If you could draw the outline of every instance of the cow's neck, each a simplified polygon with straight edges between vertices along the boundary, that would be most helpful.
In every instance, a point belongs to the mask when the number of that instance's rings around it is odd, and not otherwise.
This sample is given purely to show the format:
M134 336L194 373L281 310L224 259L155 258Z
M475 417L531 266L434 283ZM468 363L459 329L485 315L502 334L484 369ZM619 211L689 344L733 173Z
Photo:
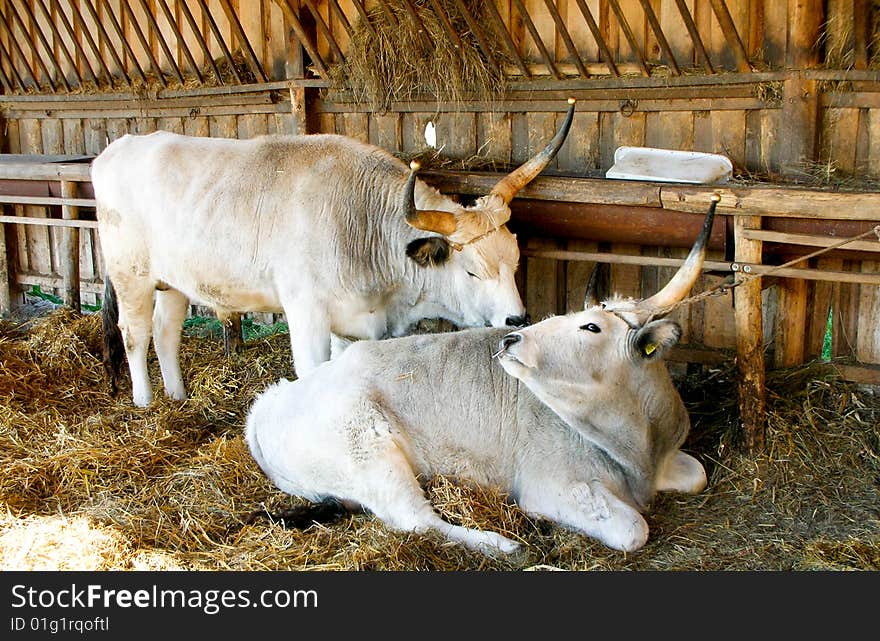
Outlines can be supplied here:
M585 398L584 390L579 386L554 380L550 386L532 383L520 385L519 389L530 391L547 409L560 419L579 437L605 454L620 470L634 498L640 507L645 507L652 497L655 466L651 452L650 433L646 418L637 411L631 413L621 412L621 399L608 399L606 403L594 396ZM592 456L592 451L584 454Z

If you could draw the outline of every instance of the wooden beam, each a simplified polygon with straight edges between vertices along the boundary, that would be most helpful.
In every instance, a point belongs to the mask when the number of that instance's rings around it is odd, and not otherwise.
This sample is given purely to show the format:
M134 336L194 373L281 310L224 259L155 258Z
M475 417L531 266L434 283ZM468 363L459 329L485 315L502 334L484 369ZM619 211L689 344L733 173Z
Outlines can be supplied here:
M284 14L294 31L301 45L305 48L309 55L319 74L325 79L329 79L329 74L327 66L317 50L317 48L310 38L296 14L290 6L287 0L275 0L277 4L281 7Z
M690 35L700 59L706 72L713 75L715 71L693 18L684 0L675 0L678 9L681 16Z
M30 8L29 4L26 1L23 6L29 18L34 26L34 31L38 40L45 50L46 54L56 70L62 83L67 91L72 90L59 64L56 59L54 50L47 40ZM47 81L53 92L57 90L50 73L34 43L31 38L25 38L26 43L31 50L40 68L47 77ZM11 10L10 14L17 23L23 34L27 34L28 31L21 17L16 8L14 3L9 2L7 7Z
M141 5L147 18L149 30L151 29L172 71L181 85L185 85L185 79L161 31L154 15L152 7L148 4L146 0L140 0Z
M147 55L158 80L163 87L168 86L160 65L153 52L149 42L142 30L130 5L128 0L121 0L121 6L123 11L127 15L131 29L134 33L144 51ZM126 37L123 33L120 37Z
M650 0L640 0L646 18L654 33L659 45L664 53L675 76L679 76L681 72L673 52L666 38L661 25L651 4Z
M81 313L80 278L79 250L80 242L79 229L71 226L62 237L62 276L64 284L64 300L66 305L70 307L77 313ZM62 195L65 199L72 200L77 198L78 183L71 181L62 181L61 185ZM62 219L70 221L78 219L79 215L78 207L70 204L62 204Z
M236 13L230 5L228 0L220 0L221 5L239 42L239 44L245 56L247 63L255 75L256 80L260 82L266 82L268 79L256 54L246 34Z
M506 48L518 68L525 78L531 78L532 76L510 35L509 31L502 18L494 2L489 2L484 5L489 9L489 14L493 22L497 32L501 35ZM449 32L454 34L454 30L444 10L437 0L431 0L434 10L440 17L442 22ZM461 44L460 40L456 34L453 40L456 44L456 47L460 48Z
M825 19L824 0L792 0L789 4L789 36L786 60L790 68L801 69L820 66L821 62L821 52L818 44L821 39L823 26Z
M214 73L218 83L224 84L221 73L216 63L213 58L206 40L202 33L201 27L197 24L193 15L188 5L188 2L184 1L179 3L182 14L187 22L194 37L202 52L204 60L209 63Z
M0 218L0 223L57 227L87 229L96 229L98 226L98 222L89 220L69 220L49 218L1 215ZM27 203L32 202L27 199Z
M142 81L146 84L147 80L146 75L138 60L128 39L108 0L95 0L103 3L104 8L103 19L107 20L113 28L123 46L127 55ZM95 20L100 23L101 21L96 15ZM120 66L124 70L124 66Z
M774 359L774 366L778 368L794 367L803 364L805 359L805 341L807 334L807 308L808 282L803 279L780 278L777 282L777 313L775 327L776 333ZM806 267L806 263L798 263L799 266Z
M101 53L100 49L87 26L77 3L73 2L69 4L71 9L74 21L93 53L107 79L108 84L112 87L113 83L113 76ZM91 4L86 2L87 5L91 8Z
M204 0L198 0L199 6L208 24L210 29L228 64L233 75L238 83L243 83L244 81L239 72L236 66L232 55L220 29Z
M609 70L614 77L618 77L621 75L614 61L614 58L589 7L584 0L576 0L578 7L590 30L596 42L602 57L607 65Z
M88 57L77 35L75 30L68 20L64 11L57 0L52 0L52 5L54 8L58 20L68 33L76 51L82 61L82 66L87 72L93 82L97 85L99 84L98 78L88 59Z
M745 442L750 451L757 453L764 449L766 432L766 400L761 287L761 277L749 277L734 289L735 318L736 330L739 405ZM738 263L760 263L762 251L761 242L742 238L743 229L761 229L761 218L756 216L739 216L734 219L735 257Z
M818 96L818 81L796 76L783 81L783 90L780 165L778 169L782 175L794 177L803 175L806 167L817 159L818 144L820 127L819 122L820 114Z
M725 0L710 0L711 5L729 47L732 49L737 62L737 70L744 73L751 71L751 66L749 62L747 53L726 4Z
M618 0L608 0L611 7L617 18L619 24L622 29L629 44L636 57L637 62L642 72L646 77L651 75L646 65L643 53L639 49L637 41L631 27L626 19L625 15L621 9Z
M589 74L566 27L565 21L563 20L555 3L555 0L544 0L546 6L556 24L556 28L576 66L580 75L584 78L588 78Z

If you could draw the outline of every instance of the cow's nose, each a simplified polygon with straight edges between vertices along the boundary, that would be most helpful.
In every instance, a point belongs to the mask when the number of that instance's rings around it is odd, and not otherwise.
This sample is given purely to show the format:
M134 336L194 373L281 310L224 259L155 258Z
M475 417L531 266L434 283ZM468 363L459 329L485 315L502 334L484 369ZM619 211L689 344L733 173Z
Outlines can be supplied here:
M506 318L505 322L508 326L517 327L523 327L529 325L531 321L530 316L527 314L520 316L510 316Z
M522 339L522 335L516 332L505 335L500 341L499 346L499 351L504 351L513 345L521 341Z

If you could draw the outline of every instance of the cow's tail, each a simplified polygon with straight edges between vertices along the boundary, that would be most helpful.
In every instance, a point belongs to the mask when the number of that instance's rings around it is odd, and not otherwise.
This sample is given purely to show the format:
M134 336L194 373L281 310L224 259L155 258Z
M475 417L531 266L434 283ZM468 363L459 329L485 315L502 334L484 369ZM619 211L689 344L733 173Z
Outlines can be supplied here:
M115 289L108 275L105 274L105 284L102 308L103 354L103 364L111 395L115 396L118 391L118 383L125 358L125 352L122 334L118 324L119 315Z
M251 524L261 518L265 518L280 524L287 528L303 530L314 524L330 524L338 521L351 512L342 503L334 498L327 498L318 503L311 503L273 513L265 509L256 511L250 514L244 519L244 523Z

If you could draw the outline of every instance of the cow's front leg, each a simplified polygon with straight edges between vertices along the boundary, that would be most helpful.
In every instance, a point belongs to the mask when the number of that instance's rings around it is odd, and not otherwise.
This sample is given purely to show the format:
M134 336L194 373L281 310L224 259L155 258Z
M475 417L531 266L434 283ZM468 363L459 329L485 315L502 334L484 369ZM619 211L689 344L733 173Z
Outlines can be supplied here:
M118 324L122 335L131 378L133 402L136 406L145 407L151 403L153 397L147 364L147 355L151 334L151 318L155 289L154 283L147 280L128 277L124 274L110 274L116 290L119 311Z
M578 483L558 492L546 491L531 500L527 498L519 504L528 513L546 518L596 539L611 548L623 551L633 551L642 547L647 541L649 529L647 523L641 514L635 508L621 500L599 481Z
M294 367L297 377L301 378L307 375L322 363L330 360L330 340L331 334L329 317L324 307L311 302L307 303L303 301L300 305L284 306L285 314L289 322L292 355Z

